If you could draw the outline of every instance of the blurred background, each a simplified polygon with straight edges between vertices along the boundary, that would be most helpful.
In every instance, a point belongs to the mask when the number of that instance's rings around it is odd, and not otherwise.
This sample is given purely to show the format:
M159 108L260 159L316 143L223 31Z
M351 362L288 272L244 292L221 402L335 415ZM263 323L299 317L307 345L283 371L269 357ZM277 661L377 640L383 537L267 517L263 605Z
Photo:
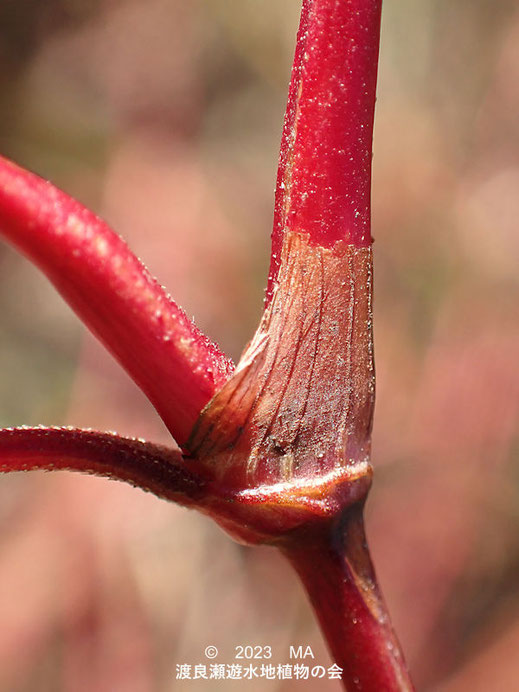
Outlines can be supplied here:
M367 509L368 534L381 583L418 689L442 692L519 689L519 437L519 334L517 302L519 289L519 3L515 0L390 0L385 1L375 140L373 224L376 263L375 326L378 389L373 456L377 476ZM277 155L300 6L299 0L4 0L0 6L0 152L56 183L107 219L203 330L236 359L259 320L267 272ZM273 550L239 548L206 519L120 484L69 474L30 474L0 478L0 692L124 692L227 689L228 682L176 680L176 664L206 663L204 647L217 645L221 662L232 663L237 644L270 644L277 662L288 662L288 645L311 645L318 662L331 663L296 578ZM168 434L141 393L86 331L48 283L27 261L2 244L0 248L0 426L60 424L98 428L168 443ZM337 682L259 681L243 683L247 690L338 689Z

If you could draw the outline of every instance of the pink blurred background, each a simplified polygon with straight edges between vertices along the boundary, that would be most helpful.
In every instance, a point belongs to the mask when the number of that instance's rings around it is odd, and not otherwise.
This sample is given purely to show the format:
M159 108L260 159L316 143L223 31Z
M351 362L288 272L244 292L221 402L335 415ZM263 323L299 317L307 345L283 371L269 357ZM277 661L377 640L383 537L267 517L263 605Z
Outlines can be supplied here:
M378 393L374 435L375 484L367 508L368 533L381 583L419 690L448 692L519 689L519 489L518 438L519 384L518 269L519 263L519 3L511 0L403 0L385 4L375 140L373 226L376 262L375 328ZM199 326L236 359L259 319L267 270L277 154L300 5L299 0L46 0L20 0L0 5L0 151L59 185L108 219ZM232 663L237 644L270 644L277 662L288 662L288 645L309 644L322 664L331 663L297 581L283 561L270 550L240 548L204 518L122 485L70 474L35 474L0 477L0 692L226 690L230 682L175 680L177 663L206 663L204 647L217 645L221 662ZM2 244L0 248L0 425L62 424L98 428L168 443L167 431L141 393L88 333L45 280L29 263ZM240 684L250 691L337 690L337 683L259 680Z

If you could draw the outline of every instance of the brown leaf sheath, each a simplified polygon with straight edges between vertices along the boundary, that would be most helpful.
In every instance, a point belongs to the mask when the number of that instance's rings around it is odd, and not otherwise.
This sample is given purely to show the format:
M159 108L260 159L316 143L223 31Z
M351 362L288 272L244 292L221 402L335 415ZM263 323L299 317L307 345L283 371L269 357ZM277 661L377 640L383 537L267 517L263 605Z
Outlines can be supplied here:
M371 299L372 277L371 248L359 248L339 240L330 249L311 244L304 233L291 232L286 235L279 279L272 302L264 314L257 332L245 351L234 374L204 410L188 444L191 453L210 466L212 476L223 484L237 488L255 488L262 485L308 479L314 480L339 468L353 469L368 462L374 397Z

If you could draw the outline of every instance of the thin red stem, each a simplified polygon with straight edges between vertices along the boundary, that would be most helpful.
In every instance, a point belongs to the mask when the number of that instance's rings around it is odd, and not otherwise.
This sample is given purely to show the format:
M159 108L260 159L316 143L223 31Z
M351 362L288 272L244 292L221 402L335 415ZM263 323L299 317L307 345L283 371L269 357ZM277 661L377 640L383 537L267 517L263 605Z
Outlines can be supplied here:
M188 506L195 504L205 494L205 483L196 475L187 469L180 451L136 439L124 438L115 434L68 428L22 428L0 429L0 472L36 470L73 470L123 481L164 498Z
M343 670L343 684L347 690L361 690L365 692L410 692L413 688L399 645L393 632L385 604L379 590L365 539L362 514L362 502L345 511L342 517L327 527L301 534L282 549L298 573L307 591L334 659Z
M89 210L49 183L0 157L0 233L38 265L82 319L119 361L149 398L179 444L184 444L201 410L231 373L232 364L194 325L151 276L119 236Z
M339 239L364 248L371 244L370 219L371 158L380 28L381 0L304 0L283 132L277 181L271 264L267 299L271 296L278 272L284 233L290 230L307 233L314 244L330 247Z

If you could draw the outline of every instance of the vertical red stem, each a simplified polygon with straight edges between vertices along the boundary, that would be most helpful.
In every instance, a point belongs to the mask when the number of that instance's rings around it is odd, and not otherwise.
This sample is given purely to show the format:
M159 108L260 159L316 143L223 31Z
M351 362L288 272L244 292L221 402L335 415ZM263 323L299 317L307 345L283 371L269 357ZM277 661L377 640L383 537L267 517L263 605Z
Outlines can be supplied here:
M283 551L298 573L307 591L334 659L343 670L343 684L347 690L361 690L365 692L407 692L413 689L398 642L392 629L385 605L377 584L365 537L361 504L357 504L345 511L341 518L323 529L298 536Z
M268 292L270 298L278 271L283 234L286 230L304 231L315 244L327 247L342 239L361 248L371 244L370 217L371 157L380 28L381 0L304 0L281 145L276 195L271 264Z

